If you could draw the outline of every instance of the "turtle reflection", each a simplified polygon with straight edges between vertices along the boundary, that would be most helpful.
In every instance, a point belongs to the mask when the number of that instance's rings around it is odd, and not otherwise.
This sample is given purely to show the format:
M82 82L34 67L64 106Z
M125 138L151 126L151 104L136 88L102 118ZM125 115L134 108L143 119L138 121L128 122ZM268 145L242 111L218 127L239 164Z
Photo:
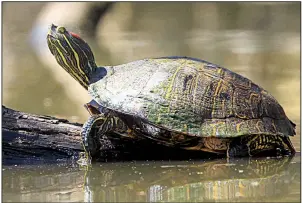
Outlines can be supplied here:
M109 202L118 201L147 201L151 202L164 201L238 201L260 201L277 199L288 195L290 186L295 179L295 175L291 173L289 165L291 161L291 157L269 159L263 158L236 159L231 162L224 160L217 160L213 161L189 163L179 162L157 163L138 163L126 165L122 164L107 165L100 167L95 165L86 173L85 194L85 201Z

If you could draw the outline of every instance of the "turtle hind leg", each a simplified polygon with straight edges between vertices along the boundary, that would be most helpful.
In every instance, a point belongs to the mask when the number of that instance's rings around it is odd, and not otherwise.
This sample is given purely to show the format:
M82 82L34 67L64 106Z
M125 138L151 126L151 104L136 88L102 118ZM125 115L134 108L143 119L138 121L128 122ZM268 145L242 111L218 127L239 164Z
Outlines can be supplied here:
M228 148L227 151L227 157L245 157L250 156L250 153L249 148L247 144L243 144L242 142L242 138L234 138L230 143Z
M256 156L274 156L290 155L294 154L295 151L288 137L286 137L275 135L265 135L261 134L259 135L253 135L236 138L231 142L228 149L227 154L228 157L235 157Z

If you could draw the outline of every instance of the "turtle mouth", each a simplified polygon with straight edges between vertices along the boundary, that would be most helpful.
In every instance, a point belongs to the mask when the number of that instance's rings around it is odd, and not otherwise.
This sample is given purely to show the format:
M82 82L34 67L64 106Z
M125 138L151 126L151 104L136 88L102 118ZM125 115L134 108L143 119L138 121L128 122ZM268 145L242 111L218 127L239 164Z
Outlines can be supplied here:
M47 38L51 40L56 40L57 39L57 35L56 28L58 27L53 24L52 23L48 31Z
M49 33L53 34L54 33L56 32L56 28L59 27L53 24L52 23L49 27Z
M57 40L56 39L53 35L49 34L48 33L47 38L53 41L53 40Z

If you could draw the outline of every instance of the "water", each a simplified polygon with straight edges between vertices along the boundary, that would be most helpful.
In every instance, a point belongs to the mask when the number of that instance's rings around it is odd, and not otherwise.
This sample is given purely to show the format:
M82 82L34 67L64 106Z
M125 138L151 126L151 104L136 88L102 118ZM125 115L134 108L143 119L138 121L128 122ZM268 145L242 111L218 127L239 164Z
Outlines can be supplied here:
M210 160L180 161L158 161L114 163L102 163L94 164L90 169L80 168L76 165L68 164L7 166L3 166L3 202L10 202L89 202L210 202L214 201L231 202L296 202L300 201L300 153L292 158L287 157L281 158L256 158L236 159L228 161L224 159Z

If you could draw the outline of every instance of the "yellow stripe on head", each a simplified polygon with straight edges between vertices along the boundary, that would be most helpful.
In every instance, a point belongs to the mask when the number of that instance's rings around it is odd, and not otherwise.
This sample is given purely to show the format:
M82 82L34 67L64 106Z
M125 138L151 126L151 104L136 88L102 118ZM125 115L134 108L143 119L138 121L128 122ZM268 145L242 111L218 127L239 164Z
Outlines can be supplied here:
M78 70L84 75L86 76L85 72L84 72L80 66L80 62L78 53L77 53L71 45L69 41L65 35L63 35L63 36L71 49L73 52L76 59L77 65ZM88 79L87 76L86 78Z
M67 72L71 74L73 78L80 82L80 84L84 86L86 88L89 86L85 84L87 83L81 79L83 78L79 77L79 75L75 72L73 72L75 71L71 68L69 66L66 60L66 59L63 54L60 50L61 49L56 48L64 63L67 67L68 67L70 68L67 71Z

